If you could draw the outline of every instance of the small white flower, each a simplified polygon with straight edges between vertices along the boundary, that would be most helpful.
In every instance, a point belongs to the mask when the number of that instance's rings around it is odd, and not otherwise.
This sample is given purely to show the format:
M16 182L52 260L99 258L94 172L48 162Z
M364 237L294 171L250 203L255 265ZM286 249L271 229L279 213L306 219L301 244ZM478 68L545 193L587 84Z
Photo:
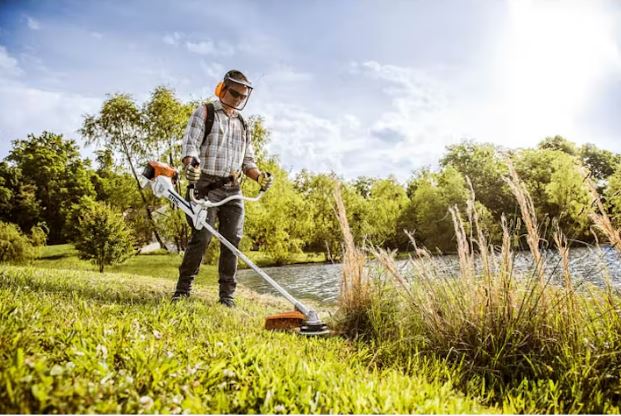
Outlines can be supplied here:
M153 330L153 333L154 337L158 340L162 338L162 334L158 331L157 330Z
M286 411L286 409L284 405L279 404L274 407L274 411L277 413L285 413Z
M108 351L105 345L103 345L99 344L100 345L97 345L96 350L99 354L100 352L105 360L106 357L107 359Z
M183 396L179 395L179 394L172 397L172 402L178 405L180 405L183 398Z
M68 361L65 365L66 369L71 370L75 368L75 364L71 361Z
M222 347L224 344L221 342L219 341L214 344L218 347Z
M113 376L113 374L109 373L100 381L100 384L103 385L112 380ZM113 381L112 382L113 384Z
M166 357L169 358L169 359L174 357L174 353L170 351L167 351L166 353Z
M233 371L229 369L224 369L223 372L224 377L228 378L232 378L236 377L236 373Z
M140 396L139 402L141 405L147 408L150 408L153 404L153 400L151 397L147 396L142 396L141 398Z
M51 370L50 373L51 376L55 376L62 375L63 371L63 368L59 365L54 365Z

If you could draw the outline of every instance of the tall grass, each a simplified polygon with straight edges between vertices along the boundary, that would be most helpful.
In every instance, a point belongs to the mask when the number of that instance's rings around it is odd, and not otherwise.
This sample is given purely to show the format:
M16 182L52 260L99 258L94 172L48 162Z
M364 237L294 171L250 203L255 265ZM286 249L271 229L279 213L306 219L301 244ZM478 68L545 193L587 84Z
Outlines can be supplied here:
M618 412L621 401L621 299L610 286L605 289L583 285L580 289L575 287L569 268L569 249L566 238L558 228L554 239L560 255L563 279L561 284L556 284L544 272L545 255L539 248L540 238L532 199L511 164L507 181L519 205L533 261L531 272L521 275L514 272L512 240L517 231L511 229L502 217L503 241L499 249L489 248L483 230L480 226L474 203L474 192L468 205L468 224L464 224L458 208L451 208L458 250L459 272L448 275L427 250L416 248L408 273L400 271L389 253L373 248L368 250L384 268L384 272L366 284L367 297L365 303L347 304L343 308L345 332L370 334L373 342L382 353L375 356L384 365L401 365L417 355L443 360L456 369L455 382L470 394L476 394L513 412ZM600 212L591 216L615 246L619 233L607 219L600 201ZM367 328L347 328L349 313L366 317ZM345 230L345 215L340 213L339 220ZM391 330L377 330L382 324ZM356 287L349 287L350 292L356 292ZM472 230L469 237L466 229Z

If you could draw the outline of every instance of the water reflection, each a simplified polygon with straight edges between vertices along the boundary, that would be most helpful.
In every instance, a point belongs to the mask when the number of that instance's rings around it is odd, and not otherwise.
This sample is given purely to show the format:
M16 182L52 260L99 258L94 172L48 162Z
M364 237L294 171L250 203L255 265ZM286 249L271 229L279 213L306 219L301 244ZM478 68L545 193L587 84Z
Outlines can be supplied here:
M342 268L340 264L311 264L264 268L267 273L284 287L295 297L302 299L313 299L329 305L335 303L339 293L341 273ZM576 286L588 281L602 286L609 278L615 287L621 287L621 256L612 247L593 248L592 247L570 249L570 270ZM241 284L261 293L279 294L252 270L247 269L238 271L238 279ZM457 276L459 265L457 255L434 257L435 275L450 277ZM545 251L545 268L546 274L553 283L562 281L562 265L560 257L556 251ZM533 268L532 258L528 251L514 254L514 271L518 274L529 273ZM407 276L409 270L412 266L409 261L397 261L398 269ZM480 263L475 266L480 270Z

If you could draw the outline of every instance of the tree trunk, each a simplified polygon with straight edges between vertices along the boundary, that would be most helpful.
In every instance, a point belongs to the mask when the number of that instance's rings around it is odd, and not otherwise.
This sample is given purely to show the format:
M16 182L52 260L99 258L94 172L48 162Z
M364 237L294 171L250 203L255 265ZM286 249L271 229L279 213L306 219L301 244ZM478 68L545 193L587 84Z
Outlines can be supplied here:
M168 249L161 238L159 234L154 220L153 221L152 213L148 205L143 189L140 185L140 181L139 180L132 161L128 151L127 146L124 140L122 140L124 151L131 169L132 173L134 177L140 194L144 204L145 209L147 213L148 218L152 225L154 234L158 243L160 244L160 247L168 251Z

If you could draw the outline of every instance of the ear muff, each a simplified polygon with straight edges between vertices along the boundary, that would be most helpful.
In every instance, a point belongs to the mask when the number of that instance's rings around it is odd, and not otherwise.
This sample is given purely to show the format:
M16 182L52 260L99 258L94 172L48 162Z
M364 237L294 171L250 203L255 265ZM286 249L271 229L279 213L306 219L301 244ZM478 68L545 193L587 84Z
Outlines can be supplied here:
M222 98L225 88L224 82L219 82L215 88L215 95L220 98Z

